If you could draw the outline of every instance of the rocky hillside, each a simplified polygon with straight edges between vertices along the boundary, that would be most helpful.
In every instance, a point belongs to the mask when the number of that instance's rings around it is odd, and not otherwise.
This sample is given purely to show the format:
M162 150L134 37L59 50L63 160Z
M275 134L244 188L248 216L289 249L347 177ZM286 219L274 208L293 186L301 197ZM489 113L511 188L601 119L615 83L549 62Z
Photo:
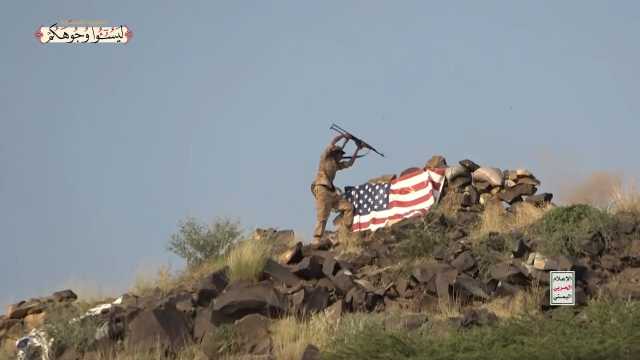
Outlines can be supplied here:
M173 279L169 285L123 295L100 304L82 304L70 289L11 305L0 319L0 344L7 355L31 359L134 359L147 358L208 359L229 358L276 359L373 358L364 349L380 347L377 358L418 358L427 351L419 345L441 339L464 339L490 329L503 330L519 318L542 323L567 310L549 306L549 271L570 270L576 271L576 305L567 324L608 302L624 302L635 310L628 312L638 330L638 302L640 298L640 216L630 208L606 211L583 205L558 207L551 203L551 194L536 194L540 182L527 170L504 171L479 166L467 159L447 169L447 187L441 196L440 205L423 218L409 219L379 231L355 236L331 233L319 244L298 243L292 231L258 230L253 237L235 245L230 254ZM612 342L602 341L602 347L616 358L633 358L624 349L638 348L638 332ZM353 335L353 339L378 339L381 333L385 336L371 344L346 341ZM433 159L426 166L447 166L444 159ZM433 343L428 352L441 346Z

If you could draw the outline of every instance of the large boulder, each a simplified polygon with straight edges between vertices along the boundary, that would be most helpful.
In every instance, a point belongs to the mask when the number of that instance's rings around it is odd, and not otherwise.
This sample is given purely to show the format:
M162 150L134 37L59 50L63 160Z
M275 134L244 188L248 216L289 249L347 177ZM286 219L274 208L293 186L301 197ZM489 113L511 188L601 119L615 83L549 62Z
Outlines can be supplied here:
M313 314L322 311L327 308L329 301L330 294L328 289L324 287L303 287L302 289L292 295L291 298L293 311L300 314Z
M299 277L295 275L286 267L270 259L268 259L263 269L263 273L269 276L275 281L284 284L289 287L294 287L299 285L303 281Z
M227 267L208 275L197 284L194 289L194 298L196 305L203 307L208 306L214 298L218 296L225 289L228 284Z
M154 308L144 310L137 315L129 325L129 329L127 339L128 344L135 348L145 348L150 349L160 344L170 349L174 350L178 349L191 340L191 325L189 320L185 314L177 309L173 303L169 302L165 303Z
M242 353L246 354L263 355L267 355L271 353L272 347L272 343L269 330L269 319L259 314L250 314L235 322L235 331L236 335L235 340Z
M272 283L266 282L256 284L243 284L236 286L232 286L228 288L212 302L212 320L215 324L228 323L250 314L261 314L267 316L277 316L283 314L287 309L287 302L285 297L273 287Z
M487 183L493 186L502 186L503 182L503 174L501 170L497 168L487 167L481 167L472 173L474 183L478 182L483 183Z

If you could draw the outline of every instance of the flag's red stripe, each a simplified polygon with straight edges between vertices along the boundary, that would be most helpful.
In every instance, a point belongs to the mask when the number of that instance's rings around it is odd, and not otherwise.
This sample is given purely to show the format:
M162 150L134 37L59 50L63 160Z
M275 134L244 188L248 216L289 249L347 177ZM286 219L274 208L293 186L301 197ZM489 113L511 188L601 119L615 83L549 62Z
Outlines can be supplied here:
M367 230L371 225L375 225L383 223L390 220L395 220L412 217L418 215L423 215L427 213L429 209L416 209L405 213L392 215L392 216L384 218L375 218L367 222L357 223L353 224L352 230L356 231L361 230Z
M427 201L433 197L433 194L434 193L430 192L425 195L416 199L408 201L401 201L397 200L395 201L391 201L388 208L403 207L409 207L414 206Z
M425 189L427 186L427 181L424 181L409 187L405 187L398 189L392 189L390 190L390 194L399 195L404 195L409 194L413 192Z
M401 177L391 180L391 184L394 184L398 182L406 180L417 175L419 175L425 172L425 170L420 170L422 171L417 171L406 174ZM443 168L433 168L433 169L426 170L432 172L433 172L443 177L447 169Z
M412 172L401 177L391 180L390 182L392 185L398 183L398 182L406 180L418 175L422 174L425 171L415 171L417 172Z
M398 189L390 189L390 194L397 195L404 195L409 194L413 192L419 191L424 189L428 186L428 182L424 181L414 185L413 186L405 187ZM440 189L441 185L441 183L432 180L430 181L434 189Z

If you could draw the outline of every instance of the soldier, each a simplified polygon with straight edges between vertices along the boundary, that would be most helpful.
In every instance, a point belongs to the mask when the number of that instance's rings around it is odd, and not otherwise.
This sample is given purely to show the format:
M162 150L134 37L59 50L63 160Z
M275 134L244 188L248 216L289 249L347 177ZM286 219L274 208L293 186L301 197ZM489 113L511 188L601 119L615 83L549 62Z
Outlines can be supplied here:
M314 241L318 242L324 234L325 229L331 210L337 210L342 213L334 220L334 225L340 225L346 230L350 230L353 219L353 208L351 203L338 192L333 183L337 171L351 167L354 163L360 149L364 146L357 143L357 148L349 161L342 161L345 153L343 149L351 136L342 134L335 137L323 152L320 161L317 174L314 181L310 187L315 198L315 203L317 219L314 231ZM335 145L340 139L346 139L342 146Z

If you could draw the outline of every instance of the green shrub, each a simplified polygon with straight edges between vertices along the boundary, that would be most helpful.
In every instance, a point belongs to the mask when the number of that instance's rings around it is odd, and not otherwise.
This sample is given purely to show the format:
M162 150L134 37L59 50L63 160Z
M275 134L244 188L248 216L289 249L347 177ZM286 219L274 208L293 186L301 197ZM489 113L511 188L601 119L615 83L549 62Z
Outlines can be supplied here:
M576 316L573 308L562 308L553 310L551 317L537 316L520 317L502 321L496 325L455 331L442 336L436 336L428 331L405 332L387 331L381 325L364 327L347 338L337 338L326 348L322 359L338 360L347 359L565 359L635 359L640 350L640 302L595 302L582 310L583 314Z
M242 280L257 281L267 261L271 254L271 247L270 243L264 240L244 240L233 247L229 252L226 258L226 263L229 268L229 278L231 282Z
M94 342L99 323L92 317L87 317L83 319L79 319L87 310L75 304L73 305L65 305L56 307L49 311L47 311L47 315L43 327L46 334L53 339L52 349L55 354L60 355L66 348L72 348L82 352L89 351Z
M415 258L431 256L437 246L449 244L446 236L447 228L447 219L442 215L434 213L430 213L422 219L412 221L399 226L394 235L401 240L398 249L401 256L411 258Z
M194 218L189 218L179 224L179 231L172 236L167 249L184 259L190 267L196 266L211 258L224 255L232 245L239 239L242 234L242 230L238 222L233 222L227 219L218 219L210 226L199 223Z
M488 280L489 268L493 265L506 260L510 258L510 242L513 240L510 234L487 233L483 235L475 240L472 244L472 252L476 260L481 277Z
M615 222L613 217L608 212L586 205L574 205L570 206L554 208L546 213L541 220L532 226L531 230L537 241L541 252L547 255L558 255L577 256L584 253L583 248L584 244L595 238L600 237L606 246L614 235Z

